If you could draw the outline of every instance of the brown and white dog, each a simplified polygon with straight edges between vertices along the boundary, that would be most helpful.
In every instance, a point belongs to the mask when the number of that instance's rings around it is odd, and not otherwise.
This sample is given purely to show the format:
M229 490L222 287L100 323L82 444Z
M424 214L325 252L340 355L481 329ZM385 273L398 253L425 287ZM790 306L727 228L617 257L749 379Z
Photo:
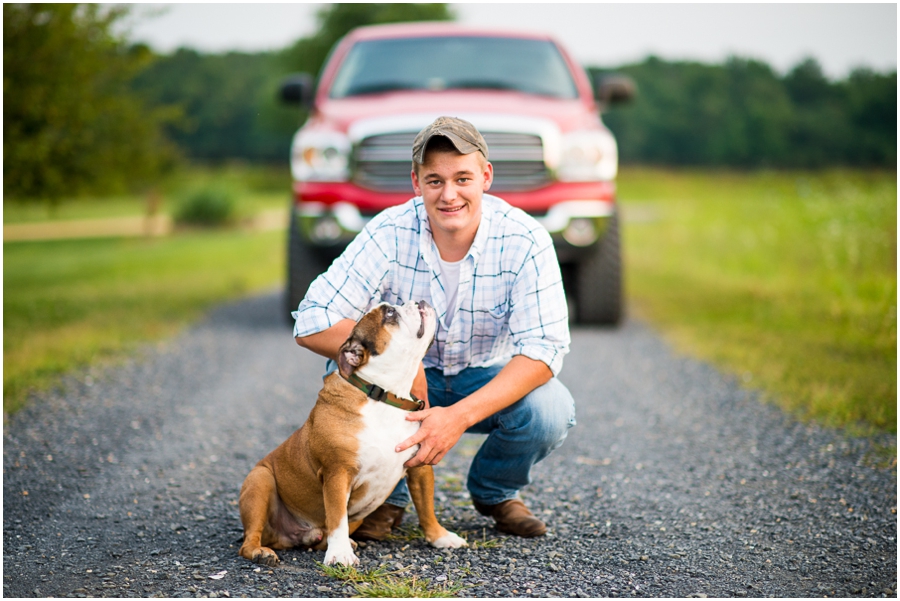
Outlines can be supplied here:
M249 560L271 566L280 561L273 550L304 546L326 551L325 564L358 564L350 536L364 518L384 502L401 478L407 474L410 492L427 542L438 548L467 546L465 540L441 527L435 516L433 502L434 476L429 464L407 470L403 464L419 450L417 445L399 454L393 449L417 430L420 422L405 420L406 410L372 398L358 386L360 382L373 384L390 393L390 400L405 399L414 407L410 390L419 366L434 337L436 325L435 310L423 301L396 306L382 302L362 317L340 349L339 372L328 375L306 423L254 467L243 483L239 504L245 537L239 554ZM382 397L377 388L369 393Z

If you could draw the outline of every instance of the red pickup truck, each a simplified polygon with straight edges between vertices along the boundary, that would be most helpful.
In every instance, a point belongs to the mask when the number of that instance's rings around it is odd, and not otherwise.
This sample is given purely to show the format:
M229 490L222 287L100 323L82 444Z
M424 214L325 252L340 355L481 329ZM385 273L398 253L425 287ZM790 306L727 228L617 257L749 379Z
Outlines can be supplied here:
M580 323L618 324L623 312L619 218L616 202L617 144L598 116L602 108L633 96L633 84L626 78L613 76L590 81L586 73L555 40L543 35L466 27L444 23L415 23L356 28L335 45L315 85L310 74L295 74L282 83L282 100L309 107L309 118L293 138L291 168L294 182L288 246L287 303L294 311L312 280L325 269L376 212L411 198L411 146L416 133L441 114L469 119L487 141L495 176L490 192L536 217L550 231L555 243L573 316Z

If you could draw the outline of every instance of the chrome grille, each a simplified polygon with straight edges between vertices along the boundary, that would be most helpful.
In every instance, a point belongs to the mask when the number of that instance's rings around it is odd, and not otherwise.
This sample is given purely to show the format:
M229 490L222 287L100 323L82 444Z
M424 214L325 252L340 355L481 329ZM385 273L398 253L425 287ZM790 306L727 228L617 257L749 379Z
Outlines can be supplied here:
M543 159L543 145L539 135L503 132L482 132L489 149L490 158L494 168L494 180L490 192L519 191L530 190L546 185L549 181L549 173ZM417 132L403 132L370 136L362 140L354 150L354 180L359 186L378 191L391 192L411 190L410 174L412 144Z

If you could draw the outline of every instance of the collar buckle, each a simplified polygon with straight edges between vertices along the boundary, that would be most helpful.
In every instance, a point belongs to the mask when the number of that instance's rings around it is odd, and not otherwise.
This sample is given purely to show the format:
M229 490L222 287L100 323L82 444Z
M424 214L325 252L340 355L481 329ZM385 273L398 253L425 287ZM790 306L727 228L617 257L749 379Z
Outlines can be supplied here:
M387 395L387 392L382 388L374 384L371 384L367 392L368 396L373 399L380 402L384 402Z

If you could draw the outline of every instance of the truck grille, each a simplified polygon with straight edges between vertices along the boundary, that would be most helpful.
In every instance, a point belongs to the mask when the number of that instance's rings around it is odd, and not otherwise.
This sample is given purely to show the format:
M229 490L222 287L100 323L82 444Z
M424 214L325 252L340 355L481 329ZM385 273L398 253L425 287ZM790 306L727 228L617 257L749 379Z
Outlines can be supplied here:
M544 162L542 140L538 135L501 132L482 132L489 149L490 159L494 169L494 180L490 192L523 191L538 188L548 184L551 176ZM409 191L411 187L410 176L412 143L418 131L376 135L363 139L355 149L353 170L355 183L369 189L386 192Z

